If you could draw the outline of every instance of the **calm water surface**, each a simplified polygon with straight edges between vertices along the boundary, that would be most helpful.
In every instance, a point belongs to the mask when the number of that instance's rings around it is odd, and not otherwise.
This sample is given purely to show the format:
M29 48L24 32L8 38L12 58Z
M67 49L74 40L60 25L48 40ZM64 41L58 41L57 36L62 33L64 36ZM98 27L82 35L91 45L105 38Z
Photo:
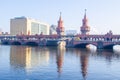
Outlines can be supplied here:
M0 48L0 80L120 80L120 52L118 51L119 52L108 50L97 50L99 51L84 49L74 49L70 48L68 49L57 47L58 48L52 47L39 47L21 46L7 46L1 45Z

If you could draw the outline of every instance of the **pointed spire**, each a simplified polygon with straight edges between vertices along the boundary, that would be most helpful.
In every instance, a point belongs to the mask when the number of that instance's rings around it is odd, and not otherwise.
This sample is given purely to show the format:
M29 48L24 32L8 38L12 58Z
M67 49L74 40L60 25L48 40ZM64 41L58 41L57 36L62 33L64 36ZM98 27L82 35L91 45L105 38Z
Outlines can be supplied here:
M81 30L82 34L86 34L84 35L89 34L90 28L88 25L88 20L86 14L86 10L85 8L84 18L82 19L82 23Z
M61 17L61 13L60 11L60 16L58 22L57 30L57 34L62 35L60 34L64 35L64 29L63 22Z
M60 11L60 16L59 21L62 21L61 16L62 13Z
M60 17L62 13L60 11Z
M84 19L87 19L86 14L87 9L85 9Z
M58 25L59 27L63 27L63 23L61 15L62 13L60 11L60 17L59 18Z
M87 25L88 20L86 14L86 10L87 12L86 8L85 11L83 21L83 25Z

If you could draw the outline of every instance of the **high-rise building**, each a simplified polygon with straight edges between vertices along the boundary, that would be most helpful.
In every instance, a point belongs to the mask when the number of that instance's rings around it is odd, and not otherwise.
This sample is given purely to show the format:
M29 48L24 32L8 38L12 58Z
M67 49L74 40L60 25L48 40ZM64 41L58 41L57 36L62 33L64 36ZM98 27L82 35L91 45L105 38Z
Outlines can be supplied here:
M41 34L42 33L45 35L49 35L49 30L50 26L48 24L41 22L40 21L29 18L23 17L16 17L18 18L14 18L10 20L10 33L11 35L15 35L19 34L20 36L20 34L29 35Z

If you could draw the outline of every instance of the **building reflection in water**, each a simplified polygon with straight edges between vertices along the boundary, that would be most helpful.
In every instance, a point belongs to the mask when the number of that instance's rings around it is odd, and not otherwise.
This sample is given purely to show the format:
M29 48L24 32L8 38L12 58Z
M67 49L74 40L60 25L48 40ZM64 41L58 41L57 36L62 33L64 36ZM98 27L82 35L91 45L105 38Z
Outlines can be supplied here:
M31 49L32 53L32 57L31 55L32 60L31 61L31 65L32 67L41 66L47 66L49 62L49 49L44 47L43 48L41 47L34 47Z
M10 55L10 62L11 66L13 66L15 68L26 67L27 68L31 67L31 48L29 47L21 46L17 47L19 46L11 46Z
M19 46L11 46L10 59L10 64L14 69L19 68L17 69L22 68L26 70L28 71L26 72L29 72L29 68L32 68L40 66L40 67L48 65L50 59L55 62L56 60L56 63L55 63L57 66L57 71L59 75L60 76L62 72L64 61L64 53L67 53L71 55L69 56L73 56L76 55L79 60L80 57L80 61L81 73L84 79L86 79L88 74L88 67L89 57L97 57L95 58L102 57L103 57L107 60L105 61L112 62L110 61L114 58L118 58L116 59L120 58L120 53L115 53L111 51L101 50L95 52L85 49L66 49L63 47L52 48L48 48L44 47L44 48L39 47L35 47Z
M62 71L63 62L64 58L65 48L63 47L59 47L57 48L56 59L57 67L57 71L60 75Z
M86 80L87 76L87 71L89 59L89 56L91 51L87 49L82 49L78 48L74 49L75 48L71 49L73 48L68 49L70 48L66 49L66 51L69 51L67 52L71 54L74 55L72 54L76 55L76 57L80 59L80 61L81 73L84 80Z
M87 71L88 63L89 53L86 51L82 51L81 56L80 54L81 65L82 75L84 79L86 79Z
M10 59L10 64L14 69L18 68L16 69L22 68L26 70L28 72L29 72L29 68L35 68L33 67L43 66L47 65L47 64L49 60L49 50L46 48L33 47L21 46L11 46Z
M81 72L84 80L86 80L86 77L87 77L87 68L88 68L89 54L90 54L88 50L85 49L85 50L84 49L80 49L78 50L76 49L77 52L79 51L80 54ZM78 54L78 53L77 53Z
M77 59L78 57L80 61L81 72L83 79L86 80L87 76L87 72L88 64L89 60L90 50L86 49L82 49L78 48L74 49L76 48L69 48L65 50L67 51L67 52L72 55L76 55Z
M90 51L92 50L87 50L81 49L80 51L79 49L80 53L79 51L80 55L80 59L81 65L82 75L85 80L86 80L87 76L87 73L88 69L87 71L88 67L89 57L93 56L91 57L96 57L97 55L97 59L99 57L101 57L105 58L107 63L110 63L108 65L110 66L112 64L110 64L114 58L114 60L116 60L120 59L120 52L115 53L117 52L113 50L97 50L96 52ZM76 51L77 53L78 51L79 50ZM91 55L92 56L90 56L90 55Z

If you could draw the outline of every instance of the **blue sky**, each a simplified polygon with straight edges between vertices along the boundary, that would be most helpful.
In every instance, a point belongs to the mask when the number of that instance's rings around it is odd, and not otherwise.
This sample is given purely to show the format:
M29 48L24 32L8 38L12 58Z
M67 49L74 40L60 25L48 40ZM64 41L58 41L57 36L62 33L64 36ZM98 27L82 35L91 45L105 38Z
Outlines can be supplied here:
M82 24L82 19L84 15L84 10L87 9L87 16L89 21L89 25L91 28L91 33L98 34L98 33L103 34L107 33L110 30L112 30L114 34L120 34L120 0L0 0L0 28L2 28L2 31L8 31L9 33L10 27L10 20L11 18L23 16L28 17L39 20L43 22L45 22L51 25L52 24L58 25L57 24L57 22L59 18L59 13L62 12L62 18L64 22L64 25L66 30L70 29L74 29L78 31L79 33L80 27Z

